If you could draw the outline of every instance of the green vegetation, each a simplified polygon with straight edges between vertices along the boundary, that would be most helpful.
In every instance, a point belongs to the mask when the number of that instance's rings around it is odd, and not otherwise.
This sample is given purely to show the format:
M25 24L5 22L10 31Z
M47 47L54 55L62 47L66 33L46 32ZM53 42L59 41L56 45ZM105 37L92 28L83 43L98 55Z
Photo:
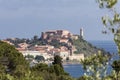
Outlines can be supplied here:
M22 54L17 51L13 46L11 46L8 44L0 41L0 79L5 80L74 80L73 78L69 76L69 74L64 71L62 64L62 58L60 56L56 55L54 58L54 60L53 65L48 66L47 64L41 63L36 65L32 67L30 67L28 63L22 55ZM88 78L93 79L93 78L97 79L96 75L94 74L98 73L98 70L96 69L100 69L99 71L105 70L100 67L106 64L104 64L108 58L103 58L103 53L101 58L101 54L97 54L99 55L92 56L91 58L84 59L86 60L82 62L84 66L84 67L88 72L89 67L87 66L91 66L91 70L93 71L93 74L86 76L86 75L79 78L79 80L87 80ZM33 57L29 55L28 55L28 57ZM102 74L104 73L99 73ZM41 57L40 58L41 60Z
M59 48L61 46L59 41L55 39L53 39L49 44L57 48Z
M20 39L21 38L9 39L9 38L5 40L9 41L14 44L15 47L19 47L18 43L19 44L21 43L25 43L30 44L29 48L30 47L37 45L43 45L45 41L40 40L40 37L39 39L37 35L34 35L33 38L29 39L24 38Z
M34 56L33 55L29 55L29 54L25 56L25 58L29 58L34 59Z
M69 50L73 49L72 48L72 46L76 46L74 47L78 50L73 52L76 54L81 54L79 53L84 54L85 54L85 58L86 56L90 56L92 54L96 54L99 50L103 53L107 54L107 52L105 50L101 49L98 48L92 45L92 44L85 40L81 37L79 35L79 38L77 39L68 38L68 43L62 42L58 41L60 40L54 39L53 39L49 42L48 43L47 39L43 39L39 38L36 34L33 38L29 39L24 39L26 38L21 39L17 38L13 39L6 39L15 45L15 47L18 47L16 48L21 47L17 44L23 43L27 43L29 46L27 48L28 50L35 46L36 45L50 45L55 47L56 48L61 48L59 47L64 46Z
M30 67L28 63L25 59L22 54L17 51L14 46L12 46L4 42L0 41L0 80L73 80L73 78L69 76L69 74L65 72L61 64L62 60L61 57L57 56L56 56L54 61L54 65L47 66L49 65L42 63L36 65L32 67ZM43 57L38 56L37 60L38 59L43 59ZM33 57L29 55L28 55L28 57Z
M108 65L109 57L108 59L107 55L100 54L102 53L100 51L98 54L94 54L93 56L87 58L83 61L81 61L82 64L85 71L85 73L84 77L88 77L92 79L89 80L101 80L105 79L106 75L107 76L106 72ZM82 78L80 79L82 80Z
M56 64L60 66L62 68L63 68L62 63L62 58L60 56L56 55L54 58L54 60L53 65L57 65Z
M0 66L1 64L0 68L2 68L1 71L0 75L2 76L3 74L7 74L3 76L5 77L1 77L2 80L2 78L5 79L3 78L8 77L8 73L10 77L11 76L14 76L14 78L21 78L26 77L24 76L28 73L29 69L27 61L25 59L22 54L18 52L15 48L16 47L11 46L8 44L0 41Z
M47 66L49 65L41 63L29 68L29 64L28 63L23 56L23 55L16 50L15 47L1 41L0 42L0 80L74 80L74 79L70 77L68 73L65 72L62 66L62 60L59 56L55 56L54 59L53 65ZM73 44L77 49L76 53L85 53L86 56L89 55L89 57L85 58L85 60L80 62L83 64L83 68L85 69L85 73L84 76L81 77L77 80L119 80L120 78L120 59L113 62L112 66L113 70L110 75L106 75L106 70L108 63L109 57L103 53L104 52L100 49L98 49L90 44L84 40L79 38L78 40L72 40ZM112 18L108 17L109 16L102 17L103 24L108 28L108 30L112 32L114 36L114 40L116 43L118 47L118 52L120 56L120 27L119 29L120 20L119 13L113 8L117 2L117 0L97 0L99 3L100 8L114 9L113 10L113 12L114 14ZM32 45L41 44L46 43L46 41L40 41L37 36L33 36L35 37L31 40L21 39L23 40L16 39L18 40L14 42L17 47L17 43L26 42L26 41ZM53 45L58 45L57 43ZM90 55L92 54L95 54L91 56ZM30 57L29 54L28 57Z
M113 70L110 75L106 75L106 70L109 58L108 58L104 55L99 54L97 55L90 56L83 61L82 62L83 66L86 71L85 75L79 78L79 80L119 80L120 78L120 57L119 60L113 61L112 65L110 66L114 69ZM119 26L120 22L120 13L117 12L115 6L117 4L118 0L97 0L99 4L100 9L101 8L105 8L109 10L110 13L110 9L112 11L112 15L109 16L111 17L107 16L102 17L102 21L104 25L108 30L109 31L113 33L114 37L114 40L118 47L118 53L120 56L120 27L119 29L120 25ZM105 31L105 35L107 32L107 31Z
M74 46L76 47L77 51L73 52L77 54L84 53L85 56L91 56L93 54L99 53L97 52L100 51L105 54L109 54L105 51L106 50L100 49L94 46L90 43L83 39L79 38L76 40L74 40L72 41Z
M40 62L41 61L45 61L45 58L42 56L38 56L38 54L35 58L36 61Z
M111 66L113 69L110 75L106 75L106 69L108 62L109 58L108 58L104 55L99 54L97 55L90 56L83 61L82 62L83 66L86 71L85 75L79 78L79 80L118 80L120 79L120 58L119 59L119 60L117 60L113 61L112 65ZM103 32L106 34L109 30L112 34L113 32L114 38L114 40L118 48L118 53L120 57L120 27L119 23L120 25L120 12L119 14L117 10L116 12L117 8L116 10L115 5L117 4L118 0L97 0L99 4L99 7L102 8L108 9L110 13L110 10L112 11L112 15L110 14L110 16L104 16L102 17L102 21L104 25L108 30L108 31Z
M116 6L118 2L118 0L97 0L99 4L100 8L104 8L109 10L109 15L107 16L103 16L102 19L103 24L108 30L109 31L113 34L114 38L114 40L118 48L118 53L120 57L120 11L119 13L118 8L120 7L116 7ZM120 58L119 59L119 60L114 61L112 65L112 67L114 71L115 75L110 76L112 80L113 79L118 80L120 79Z
M113 70L115 70L116 78L118 80L119 79L120 67L120 60L116 61L114 61L112 65Z

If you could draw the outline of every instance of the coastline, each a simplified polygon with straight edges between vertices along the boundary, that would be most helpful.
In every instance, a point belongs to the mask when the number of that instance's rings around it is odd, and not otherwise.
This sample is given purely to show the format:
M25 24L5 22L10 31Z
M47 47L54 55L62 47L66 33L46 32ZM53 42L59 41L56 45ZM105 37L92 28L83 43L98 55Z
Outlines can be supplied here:
M63 61L62 65L74 64L80 64L80 62L78 61Z

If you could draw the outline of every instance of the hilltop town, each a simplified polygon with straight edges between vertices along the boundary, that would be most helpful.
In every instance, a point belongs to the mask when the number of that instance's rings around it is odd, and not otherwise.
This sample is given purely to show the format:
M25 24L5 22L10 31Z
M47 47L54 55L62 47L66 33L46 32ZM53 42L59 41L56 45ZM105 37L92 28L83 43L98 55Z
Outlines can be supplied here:
M84 40L83 29L80 29L80 34L78 35L73 34L67 30L53 30L42 32L40 37L36 36L35 36L30 40L31 39L26 39L22 38L24 39L14 38L10 38L3 40L3 41L8 43L16 47L17 50L22 53L25 58L26 56L26 59L31 59L29 58L37 59L37 61L33 60L35 62L39 62L44 61L44 62L46 61L47 63L52 62L53 59L55 55L58 55L62 57L63 61L78 61L78 63L81 59L84 60L84 56L85 57L89 55L91 55L98 52L99 51L106 52L103 50L99 49L95 47L91 44Z

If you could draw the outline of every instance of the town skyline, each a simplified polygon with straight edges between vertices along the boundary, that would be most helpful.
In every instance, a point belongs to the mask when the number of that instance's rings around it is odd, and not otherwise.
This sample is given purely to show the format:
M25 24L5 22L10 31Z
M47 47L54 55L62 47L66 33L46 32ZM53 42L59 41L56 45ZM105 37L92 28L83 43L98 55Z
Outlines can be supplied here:
M79 34L79 31L81 27L83 27L85 39L88 40L112 40L113 38L114 37L110 34L105 35L103 33L102 35L103 25L101 21L101 18L107 11L103 11L105 12L104 14L102 10L99 9L98 4L94 1L96 0L86 0L88 1L82 0L55 0L51 1L47 0L43 1L44 0L38 0L32 1L33 0L28 1L30 2L22 0L24 1L19 0L15 1L13 0L9 1L1 0L0 3L0 39L13 38L17 38L15 37L22 38L32 38L32 36L36 35L40 36L42 31L43 32L49 30L59 30L57 29L63 30L67 30L74 34Z
M7 43L15 47L19 52L23 54L24 57L31 55L32 56L35 58L37 56L43 56L45 59L46 60L52 59L52 61L55 55L59 55L64 61L67 61L69 57L69 60L73 60L80 61L81 59L84 60L84 57L89 56L91 54L99 52L97 51L102 51L102 49L100 49L94 46L85 40L84 39L84 33L82 28L80 29L80 33L79 35L73 34L67 30L51 30L44 32L41 33L41 37L39 38L36 36L35 36L31 39L27 39L23 38L25 39L14 38L10 38L3 40L2 41ZM107 53L104 51L103 51L103 52ZM49 61L48 62L49 64Z

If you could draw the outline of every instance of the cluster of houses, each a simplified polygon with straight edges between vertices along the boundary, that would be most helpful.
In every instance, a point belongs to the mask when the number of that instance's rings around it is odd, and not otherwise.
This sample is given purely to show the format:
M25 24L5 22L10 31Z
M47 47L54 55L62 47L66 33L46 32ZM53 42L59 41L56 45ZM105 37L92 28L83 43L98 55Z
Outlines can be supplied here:
M24 43L17 44L19 45L19 48L16 48L17 50L23 54L23 56L32 55L34 57L38 56L42 56L46 59L44 60L49 60L54 58L55 55L58 55L62 57L64 61L69 59L70 60L74 60L81 61L79 60L84 59L84 54L80 53L81 54L74 54L74 51L76 51L76 49L74 45L72 45L72 44L69 40L69 38L78 39L78 35L74 35L69 32L70 31L64 30L53 30L51 31L42 32L41 35L41 39L46 40L48 41L46 42L51 42L52 40L56 40L60 42L61 43L65 43L71 48L69 48L65 46L61 46L58 48L57 48L54 46L48 44L44 45L36 45L30 48L30 49L28 48L30 45L24 42ZM5 40L3 40L3 41L8 43L12 45L15 45L9 41Z

